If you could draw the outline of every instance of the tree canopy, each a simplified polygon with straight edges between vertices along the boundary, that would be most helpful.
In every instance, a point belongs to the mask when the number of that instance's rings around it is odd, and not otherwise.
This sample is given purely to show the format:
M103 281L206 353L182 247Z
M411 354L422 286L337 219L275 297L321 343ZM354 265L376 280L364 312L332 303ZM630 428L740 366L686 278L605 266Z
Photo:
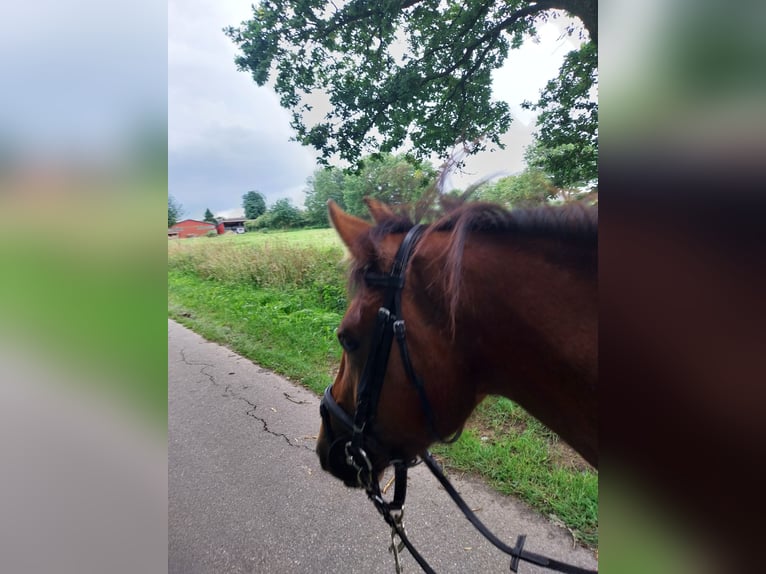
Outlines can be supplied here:
M318 168L307 181L306 196L304 201L306 224L321 226L329 226L327 206L327 200L333 199L339 206L345 210L346 206L344 194L347 175L342 169L334 168Z
M273 228L290 228L300 226L302 222L300 210L293 206L290 200L286 198L282 198L277 200L269 209L267 213L270 217L269 226Z
M554 185L561 188L571 188L592 182L598 178L598 106L591 93L597 83L598 62L596 46L589 41L566 56L558 77L548 82L535 105L525 101L524 106L538 111L536 142L527 150L526 161L530 167L541 169L550 177Z
M474 199L493 202L503 205L508 208L515 208L532 207L546 203L551 198L557 195L558 190L542 171L533 168L526 170L520 174L506 177L478 189L474 195Z
M434 181L437 172L430 163L399 155L384 153L365 158L359 173L350 175L345 181L344 200L347 212L359 216L367 216L369 212L364 200L365 196L375 198L391 206L408 205L414 204Z
M344 171L334 167L317 169L307 182L305 205L307 220L312 224L328 225L326 201L331 198L347 212L360 217L366 217L370 214L363 201L365 197L372 197L393 206L415 204L427 188L433 184L436 177L436 170L430 163L405 156L386 153L364 157L361 161L359 172Z
M256 191L249 191L243 195L243 206L246 219L255 219L266 212L266 204L264 196Z
M457 142L482 141L470 151L475 154L490 145L502 146L500 137L510 127L511 115L508 103L492 99L492 71L502 66L509 52L536 34L536 25L558 16L555 10L563 10L578 18L589 35L594 59L598 35L597 0L397 0L382 2L355 0L337 4L320 0L263 0L253 7L253 18L223 30L241 51L235 61L240 70L249 72L259 86L271 82L282 106L291 111L297 140L321 152L320 162L326 165L336 156L354 163L369 152L390 152L410 145L420 159L436 153L445 158ZM314 94L326 93L330 110L320 119L313 118ZM565 89L572 81L571 74L562 68L558 81ZM550 113L545 123L567 121L563 113ZM540 126L540 140L546 146L547 126ZM553 86L548 91L553 97L558 91ZM541 99L540 110L549 106Z
M248 230L290 229L304 226L307 222L305 221L303 213L297 207L293 206L291 201L285 197L277 201L255 220L246 221L245 225Z

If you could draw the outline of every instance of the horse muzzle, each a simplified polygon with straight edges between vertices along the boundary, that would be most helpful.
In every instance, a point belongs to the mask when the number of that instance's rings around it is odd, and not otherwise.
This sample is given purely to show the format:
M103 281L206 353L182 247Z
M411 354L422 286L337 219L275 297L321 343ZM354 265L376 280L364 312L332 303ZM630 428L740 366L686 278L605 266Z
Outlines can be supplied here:
M331 386L326 389L320 405L320 414L322 422L317 442L316 450L322 469L343 481L347 487L362 487L358 473L358 469L348 462L348 457L346 451L346 446L351 440L351 435L347 434L353 427L353 423L349 415L339 407L332 396Z
M331 392L332 386L328 386L320 403L320 417L322 421L316 447L322 469L343 481L346 486L366 488L372 480L377 480L390 463L390 456L386 455L387 450L383 448L372 432L363 434L360 446L356 448L349 448L355 431L354 422L350 415L339 406Z
M341 437L336 439L332 442L327 441L325 436L320 436L320 440L318 440L316 451L319 458L322 469L342 481L347 487L356 488L361 488L363 485L359 478L359 472L356 467L348 463L346 451L346 446L351 438L347 437Z

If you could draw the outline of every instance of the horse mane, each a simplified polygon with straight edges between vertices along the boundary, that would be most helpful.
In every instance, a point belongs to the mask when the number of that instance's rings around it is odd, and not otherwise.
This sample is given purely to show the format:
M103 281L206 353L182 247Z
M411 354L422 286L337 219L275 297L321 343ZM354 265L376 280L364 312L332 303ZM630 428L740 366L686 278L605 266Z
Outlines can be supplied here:
M482 232L500 232L517 235L532 236L536 235L566 239L596 240L598 221L597 209L578 202L557 206L544 206L529 208L508 210L499 205L485 202L467 202L453 209L434 223L433 231L449 231L462 236L471 231Z
M539 237L556 239L593 246L597 246L598 214L597 208L588 206L582 203L573 203L557 206L543 206L531 208L508 210L496 204L481 202L471 202L460 205L437 221L429 232L451 232L450 239L445 251L445 272L442 280L448 304L450 325L453 333L455 329L455 320L461 293L461 278L464 247L469 234L476 233L530 238Z
M557 206L544 206L509 210L499 205L485 202L462 202L449 207L449 211L429 226L427 234L449 232L450 236L445 252L443 284L448 304L450 322L453 330L460 297L460 292L463 252L468 236L474 233L533 238L537 237L558 239L596 247L598 236L598 208L578 202ZM378 222L370 231L369 238L373 246L389 234L406 232L415 225L405 211ZM369 261L352 261L349 286L354 287L360 285L375 253L371 251Z

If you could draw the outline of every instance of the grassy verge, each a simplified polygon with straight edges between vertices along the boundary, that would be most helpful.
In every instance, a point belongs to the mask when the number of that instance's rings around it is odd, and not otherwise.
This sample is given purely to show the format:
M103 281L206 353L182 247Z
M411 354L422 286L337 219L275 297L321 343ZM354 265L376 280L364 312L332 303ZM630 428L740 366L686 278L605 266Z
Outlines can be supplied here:
M223 344L260 365L275 371L319 393L332 381L341 353L334 336L334 330L342 317L341 313L316 309L313 295L306 291L283 292L272 288L257 289L247 285L223 283L172 270L168 275L169 315L209 340Z
M452 445L435 445L432 450L441 457L448 468L481 476L500 492L517 496L569 530L576 539L589 546L596 546L598 542L598 475L571 448L559 441L557 436L511 401L502 397L489 397L482 402L472 415L460 440Z
M345 273L338 263L342 257L341 248L328 239L331 229L277 234L247 234L242 238L206 238L169 244L168 296L170 316L211 340L222 343L254 361L320 393L333 379L341 354L334 333L345 308ZM592 546L598 543L598 475L552 433L517 405L504 398L494 397L484 401L473 414L460 441L453 445L435 447L434 452L449 470L480 475L500 492L517 496L570 530L579 541Z

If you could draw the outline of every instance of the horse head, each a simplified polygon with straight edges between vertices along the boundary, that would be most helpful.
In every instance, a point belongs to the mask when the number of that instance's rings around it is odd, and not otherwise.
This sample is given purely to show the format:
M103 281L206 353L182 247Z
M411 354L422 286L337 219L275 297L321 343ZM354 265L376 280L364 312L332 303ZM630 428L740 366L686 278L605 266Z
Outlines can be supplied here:
M322 422L316 448L322 467L351 486L366 486L394 461L410 461L434 442L458 432L476 405L488 394L500 394L515 401L557 433L593 465L597 466L597 212L578 206L507 211L490 204L468 203L429 227L417 226L378 201L367 201L375 225L343 212L334 202L328 203L331 222L348 250L350 261L350 302L336 334L343 350L339 372L322 401Z
M360 384L378 386L372 390L374 406L364 421L363 449L370 462L373 475L377 475L394 460L410 460L426 449L435 439L457 431L475 404L474 392L461 384L443 358L450 355L451 338L444 336L447 325L438 307L430 297L426 271L431 271L427 257L429 239L425 238L407 255L408 263L401 271L401 289L384 284L390 278L400 247L413 226L408 220L396 216L387 205L368 199L367 204L377 226L343 212L333 201L328 203L331 222L348 250L351 261L350 303L337 331L337 337L344 351L334 384L325 393L322 422L316 448L322 467L351 486L361 486L357 466L349 461L346 447L352 440L354 421L358 414ZM420 390L417 385L424 382L417 373L429 373L428 382ZM379 335L381 329L393 331L388 337ZM387 299L394 290L395 302ZM439 380L438 389L429 382ZM381 308L386 315L385 319L380 318Z

